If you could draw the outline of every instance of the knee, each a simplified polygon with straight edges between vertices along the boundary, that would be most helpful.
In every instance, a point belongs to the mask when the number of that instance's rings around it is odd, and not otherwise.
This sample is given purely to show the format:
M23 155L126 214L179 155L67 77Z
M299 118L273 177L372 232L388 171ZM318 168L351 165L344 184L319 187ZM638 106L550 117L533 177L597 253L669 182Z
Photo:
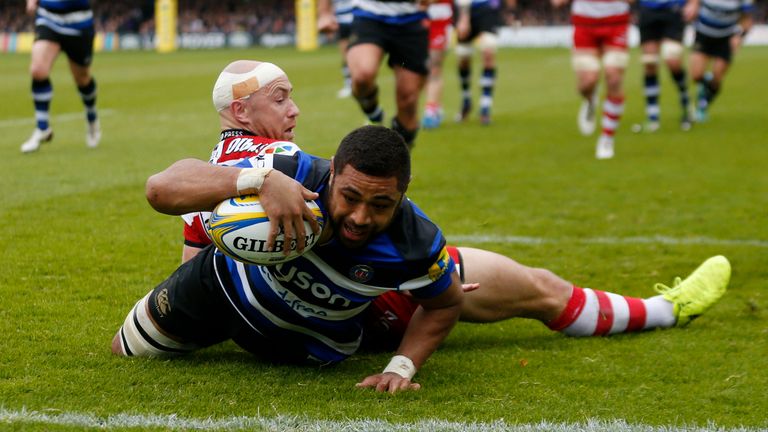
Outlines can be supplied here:
M46 68L36 64L32 64L30 67L30 74L33 80L41 81L47 79L49 76L49 72Z
M538 303L545 318L555 317L564 307L571 295L572 285L549 270L541 268L533 268L530 273L531 277L531 285L535 287L535 291L538 296Z

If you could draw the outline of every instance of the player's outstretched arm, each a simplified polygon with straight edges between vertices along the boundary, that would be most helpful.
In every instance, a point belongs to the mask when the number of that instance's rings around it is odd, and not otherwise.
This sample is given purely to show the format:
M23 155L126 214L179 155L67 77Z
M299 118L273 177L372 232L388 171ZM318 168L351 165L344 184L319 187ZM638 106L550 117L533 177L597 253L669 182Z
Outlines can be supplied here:
M439 296L431 299L419 300L421 307L416 310L407 328L396 355L382 373L367 377L361 382L357 384L358 387L371 388L380 392L388 392L392 394L404 390L419 390L420 385L411 381L415 373L426 361L448 334L457 321L460 313L463 299L461 284L455 273L451 286Z
M212 165L206 162L195 159L184 159L176 162L164 170L148 178L146 185L146 197L151 206L159 212L172 215L179 215L195 211L211 210L217 204L228 197L237 196L237 178L241 170L237 168Z

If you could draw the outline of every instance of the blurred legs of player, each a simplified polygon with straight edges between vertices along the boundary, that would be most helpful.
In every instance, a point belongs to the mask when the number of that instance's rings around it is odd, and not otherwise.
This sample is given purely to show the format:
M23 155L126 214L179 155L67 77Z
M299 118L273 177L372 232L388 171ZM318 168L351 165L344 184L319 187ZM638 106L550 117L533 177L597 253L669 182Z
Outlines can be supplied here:
M480 104L480 123L486 125L491 123L491 110L493 102L493 94L496 77L496 64L495 60L498 42L496 34L489 32L483 32L478 35L479 40L478 45L481 50L483 69L479 82L481 91ZM471 58L474 50L469 42L461 42L457 45L456 52L458 59L458 71L461 90L461 108L456 118L457 122L466 120L472 109L472 102L470 86L471 76Z
M606 24L597 26L574 25L574 46L572 54L572 64L577 76L577 88L584 100L579 111L578 124L580 131L586 135L591 134L594 127L595 95L600 75L601 61L606 85L606 97L602 107L601 132L597 142L595 154L597 159L611 159L614 155L614 137L624 110L623 76L629 61L629 55L627 49L627 24Z
M450 22L450 15L447 19L432 19L430 23L429 38L429 73L426 85L426 97L425 108L422 121L422 127L425 129L433 129L439 127L442 122L443 116L442 100L443 86L443 66L446 52L448 45L448 37Z
M460 273L466 282L479 284L479 288L465 293L460 320L464 322L491 323L518 317L538 320L553 330L569 336L599 336L686 325L712 307L726 292L731 272L730 264L724 256L717 256L707 259L685 279L676 278L672 287L656 283L654 289L660 294L649 298L635 298L589 288L578 287L545 269L524 266L507 257L489 251L460 247ZM377 341L385 340L396 347L416 304L404 294L392 292L376 299L369 310L373 317L368 317L366 332L372 322Z
M680 123L681 130L686 131L690 130L692 123L690 112L690 103L688 94L687 77L686 71L683 65L684 46L678 41L666 39L660 43L656 41L648 41L642 45L643 53L641 59L644 66L644 93L646 101L646 123L642 125L634 125L632 131L654 133L660 128L660 108L659 104L660 88L658 72L660 58L659 53L661 54L661 58L667 66L678 90L680 104L682 113Z
M710 38L697 34L693 52L690 57L690 70L693 81L697 83L696 122L705 122L708 118L708 110L721 88L723 80L729 68L732 57L732 50L729 38ZM711 62L711 71L706 70Z
M42 35L33 43L30 66L30 72L32 79L31 87L35 111L36 127L29 139L22 144L20 150L24 153L37 151L43 143L51 141L53 137L53 132L49 122L50 118L50 105L53 95L53 87L50 80L50 74L54 63L62 49L62 43L67 49L70 69L85 108L87 124L86 133L86 145L90 148L97 147L102 136L95 106L96 100L96 83L90 72L92 36L80 36L76 37L56 35L46 27ZM48 40L55 37L57 40Z
M347 51L347 63L349 67L352 81L352 93L370 123L379 124L383 123L384 113L379 101L379 90L376 82L378 71L385 54L388 54L387 65L393 69L395 81L395 96L397 111L391 122L393 129L402 135L409 147L413 146L420 124L418 117L418 102L429 72L427 67L428 55L428 31L419 21L401 25L392 25L370 19L356 17L352 24L350 46Z
M346 59L346 52L348 47L350 27L348 24L340 24L339 31L338 45L342 58L341 70L343 78L343 86L337 93L337 98L341 99L350 97L352 95L351 78L349 68Z
M680 118L680 128L684 131L690 130L692 123L686 73L683 60L685 50L682 43L685 26L682 10L678 9L655 8L645 8L641 6L640 11L639 25L642 51L641 60L643 67L643 85L646 104L646 120L644 124L633 125L632 130L636 132L645 132L652 133L660 129L660 107L659 102L660 92L659 75L660 62L664 63L669 71L678 91L682 114Z

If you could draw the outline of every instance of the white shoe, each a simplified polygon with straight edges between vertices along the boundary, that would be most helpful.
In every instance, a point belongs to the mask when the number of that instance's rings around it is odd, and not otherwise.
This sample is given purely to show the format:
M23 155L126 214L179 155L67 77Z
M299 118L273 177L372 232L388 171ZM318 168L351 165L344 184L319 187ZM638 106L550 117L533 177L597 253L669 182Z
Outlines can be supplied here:
M98 120L88 123L86 135L86 144L88 148L96 148L99 144L101 137L101 133L100 124Z
M612 137L601 135L598 140L596 148L596 158L601 160L604 159L609 159L613 158L614 154L614 141Z
M342 87L337 93L337 97L338 99L342 99L350 97L352 95L352 91L351 87Z
M578 125L581 135L588 136L594 133L596 126L596 114L595 116L596 100L594 96L588 100L584 100L582 103L578 113Z
M42 143L51 141L53 137L53 132L50 127L44 131L36 128L33 132L30 138L21 145L20 149L22 153L28 153L32 152L37 151Z
M660 128L660 121L652 121L648 120L643 124L633 124L631 128L633 133L653 133L657 132Z

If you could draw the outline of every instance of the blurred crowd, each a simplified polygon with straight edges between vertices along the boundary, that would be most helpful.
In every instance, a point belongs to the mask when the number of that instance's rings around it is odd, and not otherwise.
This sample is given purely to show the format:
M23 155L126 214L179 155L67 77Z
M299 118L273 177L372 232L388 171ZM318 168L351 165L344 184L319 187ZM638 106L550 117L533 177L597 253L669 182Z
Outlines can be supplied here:
M226 32L243 31L256 36L268 33L293 33L295 29L294 0L178 0L179 10L178 25L180 33ZM154 32L154 0L138 0L118 1L96 0L92 2L94 10L97 31L146 34ZM566 25L569 21L569 8L553 9L548 0L518 0L518 6L514 11L510 11L510 24L529 26ZM21 0L0 0L0 32L13 32L32 31L34 27L33 18L25 14L25 2ZM757 0L754 16L756 23L765 23L768 18L768 2Z
M181 33L223 32L242 31L257 35L268 33L293 33L295 29L294 10L294 2L287 0L178 0L178 28ZM114 2L105 0L96 0L91 2L93 6L96 30L103 32L136 33L146 34L154 32L154 0L139 0ZM35 28L33 18L25 13L25 2L21 0L0 0L0 32L16 32L31 31Z

